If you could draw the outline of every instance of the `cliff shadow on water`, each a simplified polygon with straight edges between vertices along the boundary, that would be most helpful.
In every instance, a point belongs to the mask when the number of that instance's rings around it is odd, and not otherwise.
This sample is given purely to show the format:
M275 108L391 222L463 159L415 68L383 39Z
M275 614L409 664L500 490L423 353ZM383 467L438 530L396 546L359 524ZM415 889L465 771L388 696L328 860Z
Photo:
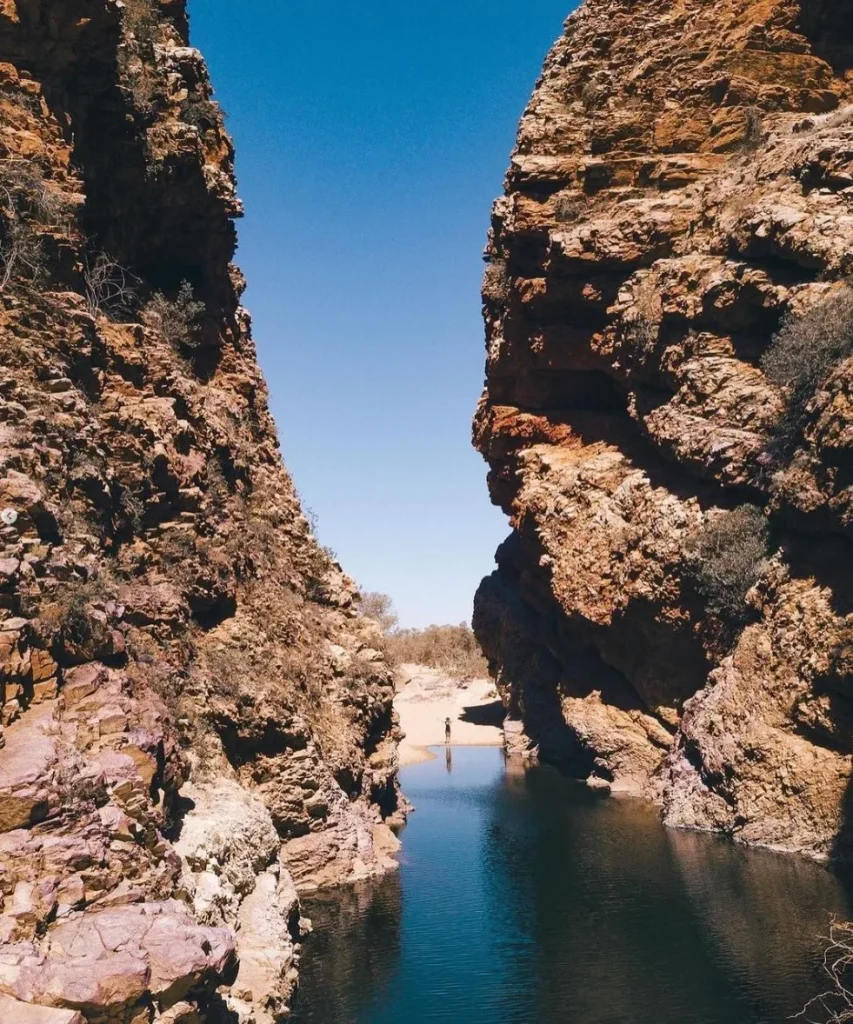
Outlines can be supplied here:
M465 1019L477 1024L586 1024L616 1020L644 1024L678 1020L698 1024L775 1024L796 1014L822 988L821 941L833 916L851 912L851 880L804 859L738 846L714 836L665 828L651 809L636 801L603 797L554 770L505 760L499 750L453 747L449 770L444 758L403 770L401 781L418 809L406 826L400 877L366 884L343 912L325 900L307 903L316 931L307 941L296 1020L329 1024L384 1024L409 1019L438 1024Z

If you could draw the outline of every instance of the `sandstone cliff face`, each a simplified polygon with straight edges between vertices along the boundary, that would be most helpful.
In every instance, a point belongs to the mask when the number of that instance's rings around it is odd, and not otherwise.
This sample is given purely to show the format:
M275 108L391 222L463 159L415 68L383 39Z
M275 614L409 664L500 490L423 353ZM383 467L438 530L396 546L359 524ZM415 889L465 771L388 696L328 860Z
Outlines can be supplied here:
M283 1011L293 989L299 937L298 892L387 870L396 841L385 823L398 811L393 687L376 628L356 614L354 586L314 539L281 460L232 257L240 206L235 194L231 147L199 53L188 45L185 0L1 0L0 10L0 585L0 1017L27 1022L273 1020Z
M849 852L847 809L853 747L849 644L853 556L850 484L853 360L839 361L810 398L795 449L780 461L772 454L787 395L762 372L761 358L782 323L838 298L853 265L853 3L816 0L586 0L551 52L523 121L503 197L495 203L484 288L488 383L475 420L475 444L488 460L491 497L511 518L513 532L476 596L475 629L498 676L511 718L514 744L573 764L591 783L657 799L669 824L722 831L745 841L822 856ZM746 598L747 628L728 640L695 583L697 537L744 502L763 508L771 528L771 554Z

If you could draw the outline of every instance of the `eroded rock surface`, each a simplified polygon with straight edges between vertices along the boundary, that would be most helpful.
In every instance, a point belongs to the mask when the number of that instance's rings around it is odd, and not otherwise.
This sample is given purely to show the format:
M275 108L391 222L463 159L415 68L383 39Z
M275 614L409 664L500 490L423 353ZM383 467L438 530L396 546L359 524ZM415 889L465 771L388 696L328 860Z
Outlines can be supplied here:
M376 627L357 615L354 584L317 544L282 463L232 258L239 207L232 170L233 153L199 53L189 45L184 0L6 0L0 3L0 776L0 1018L43 1024L225 1020L264 1024L285 1014L294 988L300 936L298 892L389 870L395 840L388 826L398 812L393 687Z
M484 288L488 383L475 420L475 443L490 464L490 494L511 518L513 534L498 552L498 569L478 590L474 623L509 708L513 746L570 763L592 783L658 800L670 824L722 831L745 841L822 856L849 853L847 809L853 747L850 676L845 665L851 619L850 360L840 362L812 396L797 448L778 464L769 453L786 395L761 372L761 356L787 316L804 314L837 296L853 269L853 7L849 2L586 0L553 48L521 125L504 196L495 204ZM704 526L745 501L766 510L774 551L748 598L750 622L730 643L693 583L691 553Z

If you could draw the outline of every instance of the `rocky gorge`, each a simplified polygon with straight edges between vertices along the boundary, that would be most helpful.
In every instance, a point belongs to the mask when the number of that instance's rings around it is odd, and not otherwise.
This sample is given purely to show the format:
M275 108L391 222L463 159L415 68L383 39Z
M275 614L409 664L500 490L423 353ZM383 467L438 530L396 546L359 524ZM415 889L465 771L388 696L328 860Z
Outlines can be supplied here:
M850 790L853 747L851 464L853 358L853 5L847 0L586 0L550 53L523 118L504 193L494 206L483 295L487 337L487 384L474 424L474 443L488 461L490 497L511 518L512 532L476 597L474 625L508 709L507 736L514 750L567 764L591 785L654 800L669 825L721 832L744 842L826 858L851 854ZM833 357L814 366L821 344ZM724 548L744 564L725 565Z
M358 615L355 585L316 540L283 464L241 296L245 283L232 261L241 207L234 187L233 150L200 53L191 47L185 0L1 0L0 10L0 537L0 1019L18 1024L194 1024L211 1020L264 1024L285 1015L295 987L302 929L299 894L390 870L400 818L393 688L376 624Z

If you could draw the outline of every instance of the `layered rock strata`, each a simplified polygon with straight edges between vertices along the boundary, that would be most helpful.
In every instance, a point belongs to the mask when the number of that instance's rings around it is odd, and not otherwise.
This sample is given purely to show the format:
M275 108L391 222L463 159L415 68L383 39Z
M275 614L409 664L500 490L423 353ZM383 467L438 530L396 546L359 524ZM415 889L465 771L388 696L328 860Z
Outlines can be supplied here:
M488 382L475 419L475 444L488 460L490 494L511 519L513 531L477 594L474 623L509 708L513 745L562 760L596 785L655 799L669 824L720 831L742 840L820 857L849 853L848 799L853 743L849 638L853 557L850 484L853 360L839 360L809 399L795 449L779 460L773 450L789 396L762 372L762 356L783 323L840 299L853 269L853 3L786 0L586 0L552 50L523 119L504 194L494 206L484 287ZM731 638L695 584L697 537L745 502L763 509L771 527L771 551L746 599L747 627Z
M199 52L189 46L184 0L1 0L0 15L0 705L0 1018L39 1024L227 1020L264 1024L285 1014L293 989L300 936L298 893L388 870L397 800L393 687L376 627L357 615L355 587L313 537L281 458L232 258L239 207L232 170L232 149Z

